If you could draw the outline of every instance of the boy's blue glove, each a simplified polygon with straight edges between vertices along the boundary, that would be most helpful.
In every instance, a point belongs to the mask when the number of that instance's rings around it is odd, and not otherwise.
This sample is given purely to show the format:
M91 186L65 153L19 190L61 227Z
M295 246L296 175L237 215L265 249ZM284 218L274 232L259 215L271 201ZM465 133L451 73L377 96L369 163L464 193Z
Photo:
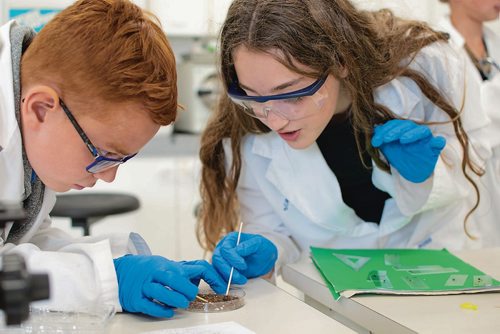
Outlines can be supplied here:
M412 182L417 183L423 182L430 177L433 172L439 156L446 143L446 139L441 136L434 137L428 126L424 125L419 125L412 121L408 120L399 120L395 119L389 121L382 125L375 127L373 136L371 142L372 146L380 149L388 161L404 178Z
M142 313L156 317L172 317L174 313L173 308L187 308L190 301L194 300L198 292L197 285L202 278L218 293L225 293L226 284L209 263L205 261L175 262L160 256L127 255L113 260L119 284L119 299L123 310L135 313Z
M217 245L214 251L212 259L212 263L214 267L224 279L228 280L230 275L231 267L234 267L232 279L232 283L237 284L245 284L248 278L258 277L269 273L273 268L278 256L278 252L276 246L266 238L260 235L253 234L241 233L239 246L236 246L238 232L231 232L222 239Z

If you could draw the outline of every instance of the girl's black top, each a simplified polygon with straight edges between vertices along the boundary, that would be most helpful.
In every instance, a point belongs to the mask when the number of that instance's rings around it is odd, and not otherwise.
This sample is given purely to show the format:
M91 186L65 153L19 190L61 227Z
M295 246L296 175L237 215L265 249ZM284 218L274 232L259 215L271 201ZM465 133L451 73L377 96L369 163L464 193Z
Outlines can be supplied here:
M371 179L372 175L372 159L366 151L362 154L366 167L363 165L358 152L351 120L348 111L334 116L317 140L318 145L322 154L330 168L336 176L340 186L344 203L353 209L360 218L368 222L380 223L385 202L390 196L389 194L376 188L373 184Z

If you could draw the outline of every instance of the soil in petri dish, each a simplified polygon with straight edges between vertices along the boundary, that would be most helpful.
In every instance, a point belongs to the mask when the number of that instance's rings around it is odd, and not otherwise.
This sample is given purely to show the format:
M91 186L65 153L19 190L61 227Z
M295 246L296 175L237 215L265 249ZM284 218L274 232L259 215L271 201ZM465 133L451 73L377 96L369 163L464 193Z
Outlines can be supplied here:
M201 300L197 299L191 302L189 308L193 310L203 310L207 304L222 303L227 307L230 307L232 303L237 303L240 297L230 295L216 294L209 294L201 293L197 295L209 302L207 303ZM224 308L224 306L221 307Z

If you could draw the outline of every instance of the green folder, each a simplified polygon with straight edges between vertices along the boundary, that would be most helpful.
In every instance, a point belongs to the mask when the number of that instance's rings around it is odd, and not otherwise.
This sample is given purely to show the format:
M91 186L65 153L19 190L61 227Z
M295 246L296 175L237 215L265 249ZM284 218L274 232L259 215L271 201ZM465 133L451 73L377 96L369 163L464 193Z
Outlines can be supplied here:
M500 282L460 259L446 250L412 249L330 249L311 247L311 257L316 267L321 274L335 299L363 293L415 295L429 295L469 293L500 291Z

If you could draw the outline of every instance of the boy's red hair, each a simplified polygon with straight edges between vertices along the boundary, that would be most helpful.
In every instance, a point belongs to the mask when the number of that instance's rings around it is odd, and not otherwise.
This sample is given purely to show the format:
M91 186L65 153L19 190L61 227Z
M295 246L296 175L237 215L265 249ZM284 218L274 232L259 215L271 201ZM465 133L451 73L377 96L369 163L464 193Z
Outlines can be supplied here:
M90 110L94 101L110 103L137 103L148 111L155 122L165 126L175 120L177 109L177 94L175 58L169 43L156 18L128 0L79 0L61 12L43 28L23 54L21 68L22 82L27 85L40 83L57 86L65 100L69 95L76 103L87 104Z

